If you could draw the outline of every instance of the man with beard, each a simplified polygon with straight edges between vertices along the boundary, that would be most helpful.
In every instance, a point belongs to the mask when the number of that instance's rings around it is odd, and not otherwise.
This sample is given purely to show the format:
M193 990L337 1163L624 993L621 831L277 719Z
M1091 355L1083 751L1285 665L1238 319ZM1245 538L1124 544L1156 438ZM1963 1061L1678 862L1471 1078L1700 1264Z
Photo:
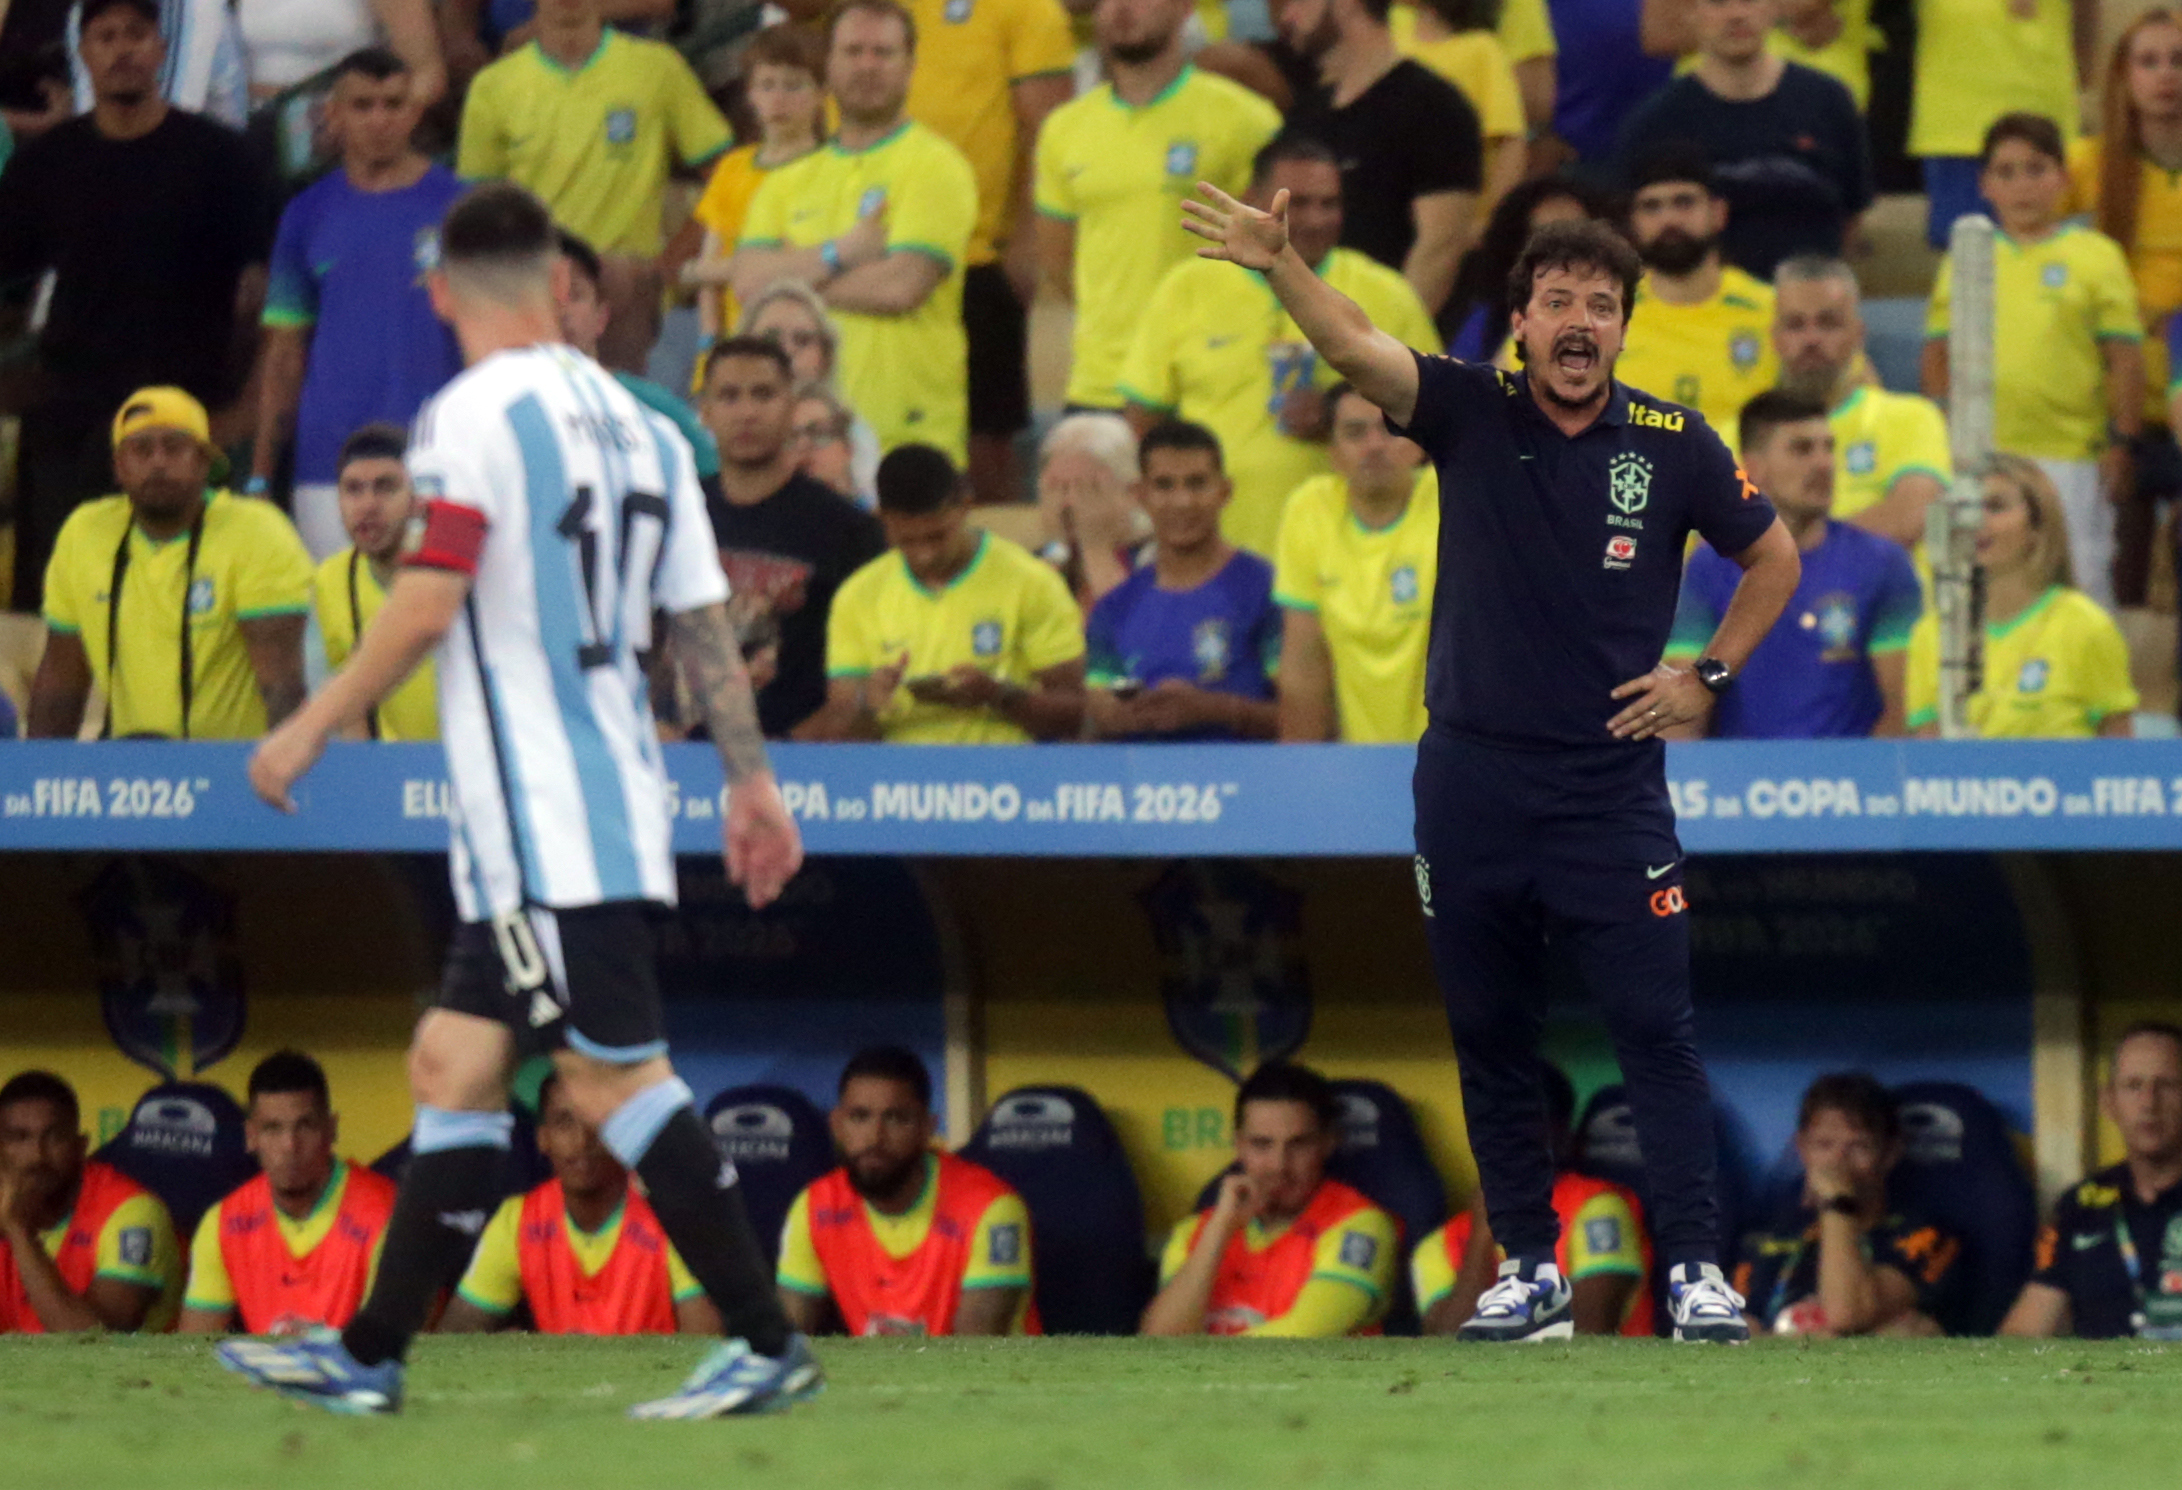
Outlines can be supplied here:
M269 194L241 138L229 129L170 106L158 90L168 50L159 30L158 0L89 0L81 7L82 55L95 91L92 109L23 144L0 177L0 286L24 298L49 269L55 276L22 434L16 502L15 608L36 609L54 539L73 508L108 489L106 426L129 389L174 384L216 409L239 393L241 367L231 365L239 317L254 316L258 280L249 267L263 263L271 227Z
M975 1164L935 1149L930 1077L918 1056L896 1046L859 1051L844 1069L830 1128L843 1165L814 1182L794 1201L784 1226L778 1278L783 1307L798 1329L813 1334L835 1318L850 1335L988 1336L1040 1333L1031 1293L1033 1274L1029 1215L1020 1197L995 1175Z
M205 408L179 388L155 387L132 393L112 420L112 469L124 491L80 507L61 529L46 576L43 607L49 636L32 689L29 735L71 739L79 732L94 683L106 699L106 736L254 740L294 711L306 694L301 640L310 605L312 570L302 542L285 516L268 502L215 489L209 483L214 459Z
M1642 289L1646 302L1631 318L1618 378L1630 385L1696 409L1714 429L1732 442L1742 404L1777 381L1778 365L1770 339L1775 297L1771 289L1721 258L1721 239L1729 211L1702 156L1674 151L1647 160L1637 174L1629 210L1629 234L1648 270Z
M293 1334L314 1326L344 1327L364 1297L397 1190L391 1180L336 1156L339 1126L324 1072L316 1059L285 1049L263 1059L249 1075L246 1141L262 1172L209 1209L196 1230L179 1329L185 1333L223 1333L236 1323L248 1334Z
M1400 56L1387 21L1392 0L1289 0L1276 11L1283 41L1316 66L1319 86L1299 96L1290 116L1290 126L1328 143L1339 159L1345 208L1341 242L1402 273L1430 313L1437 315L1453 287L1458 262L1471 241L1472 218L1483 179L1483 145L1477 114L1459 90L1417 61Z
M1751 480L1770 496L1801 557L1802 576L1783 619L1752 654L1735 689L1722 698L1709 727L1715 738L1898 737L1906 733L1905 684L1908 640L1922 610L1922 591L1906 550L1886 538L1832 518L1835 460L1825 406L1818 400L1782 390L1767 390L1743 407L1740 430L1744 464ZM1698 657L1718 626L1741 572L1709 547L1701 546L1689 556L1667 657L1685 664ZM1702 737L1696 725L1669 737Z
M706 361L698 413L720 449L719 493L710 504L710 517L731 592L729 607L751 665L761 724L768 738L790 737L824 705L827 691L825 660L826 628L835 593L847 576L885 551L886 537L879 520L798 468L798 450L792 438L797 405L789 356L774 340L737 336L716 344Z
M354 431L340 449L336 470L337 513L352 544L319 564L314 580L314 610L329 667L337 670L346 663L370 621L379 613L401 564L416 501L404 462L408 437L401 428L381 422ZM370 739L402 741L438 740L437 661L428 657L384 702L368 712L363 732Z
M768 175L753 197L730 269L732 289L746 306L782 278L809 284L826 301L840 329L838 384L844 399L875 429L883 452L910 441L932 444L961 464L968 448L967 343L962 321L963 272L979 210L974 170L955 145L905 113L916 50L916 23L895 0L847 0L828 20L827 83L842 117L833 142Z
M22 1071L0 1087L0 1332L47 1333L160 1330L172 1321L181 1268L169 1211L156 1197L106 1164L87 1160L78 1099L69 1084L47 1071Z
M557 1076L549 1076L539 1090L537 1143L554 1176L529 1193L504 1200L480 1236L476 1250L439 1327L445 1333L485 1332L507 1326L519 1304L527 1304L532 1326L542 1333L604 1336L677 1333L707 1336L719 1332L719 1315L666 1237L650 1204L594 1128L585 1124Z
M1893 392L1879 385L1866 360L1859 286L1851 266L1838 259L1807 255L1786 259L1776 272L1773 341L1784 389L1821 400L1828 409L1834 442L1835 482L1833 515L1916 551L1923 542L1927 510L1952 481L1951 450L1944 415L1935 403L1919 395Z
M1741 1305L1720 1271L1711 1093L1694 1043L1687 906L1660 731L1703 719L1780 614L1800 575L1795 543L1699 414L1621 386L1614 373L1641 266L1625 239L1597 222L1551 224L1533 236L1511 274L1512 334L1526 369L1515 374L1412 352L1311 271L1288 242L1284 197L1260 212L1209 186L1185 208L1208 253L1259 271L1315 348L1435 462L1442 490L1439 563L1425 691L1429 720L1415 772L1416 879L1460 1067L1465 1110L1492 1231L1508 1258L1462 1335L1481 1340L1535 1339L1570 1319L1571 1291L1555 1260L1558 1231L1538 1048L1547 994L1547 946L1568 959L1606 1020L1628 1088L1656 1199L1656 1233L1678 1339L1747 1340ZM1692 670L1663 661L1686 542L1694 530L1745 571L1718 631Z
M1122 410L1126 400L1120 382L1136 329L1164 273L1190 255L1190 239L1176 224L1177 203L1202 179L1239 194L1247 189L1255 155L1280 131L1280 115L1263 97L1230 80L1196 69L1185 54L1184 28L1193 11L1191 0L1098 0L1093 22L1109 80L1052 112L1040 133L1035 154L1035 201L1043 282L1074 304L1068 403L1074 409Z

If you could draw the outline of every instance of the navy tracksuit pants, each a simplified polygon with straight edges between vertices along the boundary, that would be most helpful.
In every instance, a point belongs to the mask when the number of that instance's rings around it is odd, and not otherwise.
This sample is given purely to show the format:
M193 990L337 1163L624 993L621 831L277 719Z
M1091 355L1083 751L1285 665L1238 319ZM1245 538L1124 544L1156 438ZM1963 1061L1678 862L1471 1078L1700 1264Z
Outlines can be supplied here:
M1553 750L1521 750L1481 744L1434 724L1421 741L1414 779L1418 888L1460 1069L1466 1121L1494 1237L1511 1259L1552 1262L1559 1232L1538 1049L1544 1019L1547 946L1564 947L1605 1019L1629 1093L1649 1179L1652 1236L1662 1267L1718 1260L1716 1161L1709 1087L1694 1041L1682 858L1665 783L1663 745L1619 743Z

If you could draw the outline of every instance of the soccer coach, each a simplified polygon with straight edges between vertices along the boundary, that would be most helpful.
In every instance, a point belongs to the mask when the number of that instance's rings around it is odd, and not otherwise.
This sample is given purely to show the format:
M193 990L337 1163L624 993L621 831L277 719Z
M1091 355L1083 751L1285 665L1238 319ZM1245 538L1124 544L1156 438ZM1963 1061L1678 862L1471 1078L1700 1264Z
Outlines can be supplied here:
M1676 1339L1745 1341L1741 1304L1719 1272L1714 1141L1708 1084L1694 1042L1682 860L1665 780L1663 730L1701 721L1780 613L1800 578L1796 544L1699 414L1618 385L1612 378L1641 270L1633 249L1609 228L1589 222L1548 226L1532 237L1514 269L1512 330L1526 370L1515 375L1411 351L1315 275L1288 243L1285 193L1260 212L1206 185L1185 207L1187 228L1213 245L1198 252L1258 271L1321 355L1434 459L1442 489L1440 563L1425 686L1429 717L1414 777L1417 882L1460 1067L1466 1116L1493 1233L1508 1258L1460 1335L1481 1341L1556 1338L1571 1333L1570 1287L1554 1263L1558 1226L1538 1055L1548 942L1571 960L1604 1015L1628 1086L1651 1183L1657 1251L1669 1272ZM1743 568L1741 583L1705 655L1689 670L1664 663L1685 545L1693 529Z

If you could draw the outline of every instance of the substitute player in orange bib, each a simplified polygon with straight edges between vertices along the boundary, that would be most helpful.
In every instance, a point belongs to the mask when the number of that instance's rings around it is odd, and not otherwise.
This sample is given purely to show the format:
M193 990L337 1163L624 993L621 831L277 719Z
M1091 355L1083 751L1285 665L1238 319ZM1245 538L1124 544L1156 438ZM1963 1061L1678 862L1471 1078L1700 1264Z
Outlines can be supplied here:
M1316 1338L1378 1332L1394 1284L1399 1238L1397 1222L1358 1191L1324 1175L1338 1138L1338 1105L1325 1078L1304 1067L1272 1061L1259 1068L1238 1090L1234 1122L1239 1169L1222 1180L1216 1205L1176 1225L1161 1260L1162 1287L1144 1313L1141 1328L1146 1335L1239 1335Z
M835 1317L851 1335L989 1335L1041 1333L1033 1302L1030 1222L1024 1202L1007 1184L981 1166L931 1148L936 1129L928 1071L917 1055L897 1047L879 1047L857 1053L844 1070L830 1126L844 1162L799 1194L785 1222L778 1276L783 1305L796 1328L812 1333Z
M314 1326L343 1327L355 1313L368 1287L397 1190L385 1177L336 1156L338 1125L325 1075L317 1060L296 1051L280 1051L260 1062L249 1077L247 1141L263 1172L211 1207L199 1224L192 1247L180 1329L186 1333L224 1333L237 1322L249 1334L295 1334Z

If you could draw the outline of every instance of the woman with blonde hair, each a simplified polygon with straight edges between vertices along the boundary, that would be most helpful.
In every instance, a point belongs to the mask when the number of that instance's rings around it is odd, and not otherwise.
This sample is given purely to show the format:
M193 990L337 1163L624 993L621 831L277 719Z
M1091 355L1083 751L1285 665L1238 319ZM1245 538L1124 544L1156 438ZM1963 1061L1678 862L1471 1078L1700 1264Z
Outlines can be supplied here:
M1984 514L1976 545L1976 562L1985 586L1981 685L1968 704L1968 719L1979 738L2048 738L2130 737L2139 699L2131 681L2128 647L2111 616L2074 586L2066 521L2059 493L2036 462L2018 456L1994 455L1984 469ZM1928 610L1911 635L1907 664L1908 725L1919 736L1937 735L1939 634L1937 613Z
M771 339L787 353L795 381L806 400L815 386L844 407L835 379L840 334L819 294L805 283L780 279L745 303L736 334ZM875 430L852 408L848 437L851 475L857 500L871 507L881 452Z
M2145 605L2158 501L2182 493L2182 455L2171 432L2165 394L2170 380L2167 323L2182 306L2182 12L2158 6L2135 18L2118 36L2104 76L2102 132L2073 142L2067 159L2072 192L2068 210L2089 215L2095 228L2122 246L2128 258L2145 327L2147 402L2144 431L2132 445L2133 479L2116 495L2115 600L2121 608Z

